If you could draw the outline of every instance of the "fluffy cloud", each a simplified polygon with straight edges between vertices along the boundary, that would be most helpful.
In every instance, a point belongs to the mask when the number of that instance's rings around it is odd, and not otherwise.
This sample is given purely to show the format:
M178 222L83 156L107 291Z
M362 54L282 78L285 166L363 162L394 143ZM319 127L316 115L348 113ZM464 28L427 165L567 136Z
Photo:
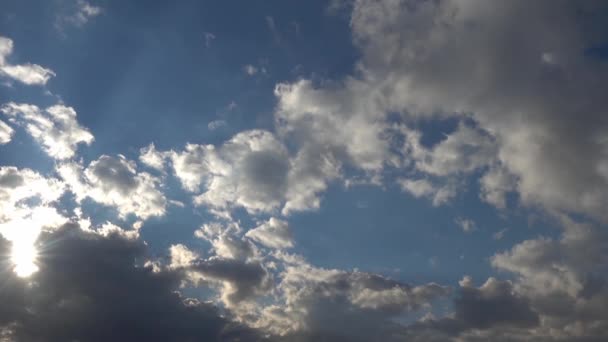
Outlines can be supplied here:
M161 184L159 179L145 172L137 172L135 163L120 155L116 157L102 155L101 157L93 161L85 168L78 163L72 162L59 165L57 170L80 202L87 197L99 203L115 207L122 218L131 213L142 219L146 219L152 216L161 216L165 214L167 202L166 198L159 189Z
M56 75L53 71L36 64L30 64L30 63L14 65L9 63L6 59L13 53L13 42L10 38L2 37L0 35L0 76L4 76L28 85L45 85L49 79Z
M448 294L450 289L433 283L416 286L411 286L376 275L367 273L315 268L302 261L288 262L289 258L284 258L288 263L281 276L282 280L278 287L284 302L280 305L270 305L262 311L262 318L256 324L275 332L295 339L299 336L310 334L346 340L372 340L380 338L391 340L391 334L404 327L390 320L402 313L416 310L430 305L431 302Z
M1 112L8 116L11 121L24 127L27 131L37 142L41 144L44 151L53 158L61 160L70 158L74 156L76 152L78 144L83 143L88 145L92 143L94 139L93 135L85 128L81 126L76 119L77 114L74 109L60 104L49 107L43 111L34 105L10 102L4 105L0 109Z
M354 4L351 23L355 42L363 54L360 66L368 88L383 90L382 102L385 111L405 112L412 116L454 115L468 114L497 144L496 156L507 171L516 177L516 189L524 202L558 210L573 210L604 219L608 181L602 167L606 162L606 140L602 138L608 127L602 114L607 102L600 90L606 82L608 69L585 53L585 49L601 42L606 32L593 31L597 26L585 24L577 12L584 16L600 4L576 4L566 1L538 2L531 6L525 1L514 1L500 6L500 10L487 4L461 0L433 2L389 1L378 2L362 0ZM493 202L502 203L495 196ZM514 19L519 25L511 25Z
M247 232L245 235L251 239L263 245L271 248L282 249L293 247L293 238L287 222L273 217L266 222Z
M315 209L319 207L321 192L327 188L327 181L338 178L340 171L340 163L333 156L322 149L310 148L301 149L295 156L291 156L282 142L271 132L259 130L252 130L238 133L220 146L187 144L183 151L157 151L153 144L140 151L140 160L149 166L158 169L164 169L165 162L169 161L174 173L186 190L195 193L194 202L198 205L208 206L217 213L224 213L235 207L243 207L251 214L281 212L286 215L294 211Z
M221 299L226 306L233 309L238 310L237 305L243 305L243 302L254 300L256 296L262 295L267 292L272 284L272 277L259 261L254 259L238 259L231 256L213 256L206 259L200 258L198 254L181 245L176 245L171 247L171 266L176 269L186 272L193 284L198 284L202 283L214 285L215 284L220 285Z

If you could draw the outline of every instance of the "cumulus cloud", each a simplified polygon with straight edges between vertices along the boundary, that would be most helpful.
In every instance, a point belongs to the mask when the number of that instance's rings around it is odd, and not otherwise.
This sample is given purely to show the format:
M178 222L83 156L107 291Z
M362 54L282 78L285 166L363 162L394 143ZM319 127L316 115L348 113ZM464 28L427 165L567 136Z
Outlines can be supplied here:
M600 138L607 128L601 114L606 105L605 98L598 90L606 80L606 66L585 55L585 49L601 41L604 33L590 34L591 25L584 25L576 13L586 13L596 9L593 4L539 2L530 8L526 2L517 1L504 4L499 11L492 6L460 1L425 2L416 3L405 1L384 2L356 1L351 22L355 42L363 54L361 66L369 87L384 87L386 108L421 116L431 116L438 112L449 114L471 113L473 120L496 141L498 158L507 171L518 179L516 188L524 202L558 210L573 210L604 219L605 214L602 209L608 200L603 194L608 183L601 167L605 162L605 139ZM552 64L542 60L548 52L552 55ZM515 17L519 25L510 25Z
M10 121L15 123L24 127L29 134L39 143L47 154L53 158L61 160L71 158L74 156L77 150L77 145L83 143L88 145L92 143L94 139L93 135L85 128L78 123L76 117L76 112L72 107L68 107L60 104L46 108L44 111L34 105L28 104L19 104L10 102L1 106L0 111L9 117Z
M263 245L271 248L282 249L293 247L293 238L287 222L273 217L266 222L247 232L245 235L251 239Z
M13 53L13 43L12 39L0 36L0 76L8 77L9 78L28 85L45 85L51 77L55 76L55 73L51 70L36 64L32 64L28 63L24 64L11 64L6 60Z
M254 300L256 296L262 295L268 291L272 284L272 279L270 274L258 260L248 259L239 259L231 257L213 256L206 259L200 258L198 254L192 251L183 245L175 245L171 247L171 266L175 269L181 270L188 273L191 282L196 285L202 283L220 286L221 300L228 307L238 310L237 305L243 305L243 302Z
M369 340L390 338L392 332L400 330L402 326L390 320L403 312L410 312L427 306L436 299L446 296L450 292L449 288L432 283L416 286L412 286L385 278L374 274L317 268L302 261L287 264L278 288L284 301L284 305L274 305L266 307L262 312L262 319L255 324L294 339L303 334L310 334L347 340Z
M165 214L167 201L164 195L159 189L161 180L145 172L137 172L135 162L131 161L120 155L115 157L103 155L97 159L93 161L85 169L81 164L74 162L65 163L58 165L57 170L60 175L69 186L71 190L76 196L79 202L88 197L101 204L115 207L119 214L123 218L129 214L133 214L140 218L145 219L154 216L161 216Z
M199 205L204 205L221 212L237 207L243 207L250 213L272 213L281 210L285 214L292 212L319 208L320 199L319 195L327 186L327 182L338 177L340 164L331 156L321 151L310 149L301 150L292 158L285 146L272 132L257 130L240 132L220 146L187 144L183 151L170 151L166 152L156 151L153 145L141 150L140 159L148 165L157 168L161 167L163 160L170 162L175 174L185 189L196 194L193 201Z

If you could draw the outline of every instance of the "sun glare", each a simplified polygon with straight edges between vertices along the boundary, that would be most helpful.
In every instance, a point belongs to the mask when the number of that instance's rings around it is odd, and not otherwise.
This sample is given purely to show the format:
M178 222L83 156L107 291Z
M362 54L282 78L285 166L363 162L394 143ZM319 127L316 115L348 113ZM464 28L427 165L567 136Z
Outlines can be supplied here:
M38 254L36 249L34 245L22 244L15 244L12 249L11 256L11 260L15 267L14 272L20 277L27 277L39 270L37 264L36 266L36 261Z

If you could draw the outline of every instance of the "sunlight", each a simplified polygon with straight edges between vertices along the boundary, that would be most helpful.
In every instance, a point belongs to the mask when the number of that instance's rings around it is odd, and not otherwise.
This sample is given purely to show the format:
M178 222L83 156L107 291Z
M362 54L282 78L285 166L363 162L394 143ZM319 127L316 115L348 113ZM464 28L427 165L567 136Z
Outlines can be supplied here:
M13 219L0 224L0 234L12 243L10 259L14 267L14 272L20 277L27 277L38 271L39 269L37 260L39 256L38 250L35 243L44 227L58 227L67 220L57 212L56 209L43 206L36 207L15 208L12 213Z
M36 265L36 261L38 254L34 244L19 243L13 245L11 255L11 262L15 265L14 272L20 277L27 277L34 273L40 268Z

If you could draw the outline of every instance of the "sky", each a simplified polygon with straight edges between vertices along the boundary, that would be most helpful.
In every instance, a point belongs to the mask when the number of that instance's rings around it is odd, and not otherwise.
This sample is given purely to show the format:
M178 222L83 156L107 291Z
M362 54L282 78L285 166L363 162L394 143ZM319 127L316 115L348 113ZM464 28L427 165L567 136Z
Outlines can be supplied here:
M604 341L608 339L608 172L608 4L602 1L369 0L135 1L91 0L2 0L0 8L0 341Z

